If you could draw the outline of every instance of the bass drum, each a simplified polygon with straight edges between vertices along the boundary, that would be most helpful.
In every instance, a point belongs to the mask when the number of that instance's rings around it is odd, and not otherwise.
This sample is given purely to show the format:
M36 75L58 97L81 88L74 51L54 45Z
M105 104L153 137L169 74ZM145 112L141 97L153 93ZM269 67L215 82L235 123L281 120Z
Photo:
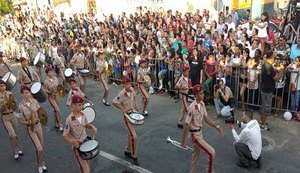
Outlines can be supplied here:
M67 81L71 78L74 78L75 75L72 69L71 68L67 68L66 70L65 68L64 74Z
M81 69L83 70L79 70L80 75L83 77L88 77L89 75L89 70L87 69Z
M34 59L33 65L37 67L38 68L44 67L42 66L45 64L46 56L40 52L38 52Z
M31 91L32 95L38 102L43 103L47 100L47 96L45 92L42 87L42 84L39 82L35 82L31 87Z
M17 79L16 76L14 76L11 72L7 72L2 78L2 79L5 83L6 85L6 89L11 91L14 87L16 83Z
M94 121L96 114L95 110L91 107L90 106L86 106L82 111L85 115L87 117L87 121L88 123L92 123Z
M84 142L79 146L78 150L80 157L84 160L90 160L97 156L100 152L99 148L99 144L97 140L88 140Z

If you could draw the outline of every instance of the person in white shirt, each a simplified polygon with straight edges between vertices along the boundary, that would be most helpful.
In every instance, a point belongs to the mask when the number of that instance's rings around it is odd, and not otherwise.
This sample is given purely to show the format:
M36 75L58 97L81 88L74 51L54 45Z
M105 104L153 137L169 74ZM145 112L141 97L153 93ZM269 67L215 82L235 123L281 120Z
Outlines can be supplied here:
M240 160L237 164L238 166L248 168L251 166L249 161L255 161L256 163L256 167L259 168L261 167L261 155L262 145L261 132L259 124L257 120L253 120L253 113L251 109L247 109L243 111L242 121L240 124L243 129L239 135L237 133L234 128L235 127L235 123L230 125L234 139L235 139L234 146L235 149L238 155Z
M236 30L236 26L234 22L233 23L232 15L230 15L229 14L227 23L225 23L228 27L228 32L231 28L234 32Z

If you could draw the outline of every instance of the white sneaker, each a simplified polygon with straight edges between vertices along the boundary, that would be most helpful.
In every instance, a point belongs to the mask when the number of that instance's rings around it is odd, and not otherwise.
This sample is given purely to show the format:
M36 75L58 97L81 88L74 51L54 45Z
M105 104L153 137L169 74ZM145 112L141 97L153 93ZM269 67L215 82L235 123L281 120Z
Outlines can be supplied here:
M159 87L159 90L162 90L163 86L161 84Z
M43 166L42 167L43 172L47 172L48 171L46 166L45 165Z
M38 173L43 173L43 171L42 167L38 167Z
M149 94L154 94L154 90L152 86L150 86L149 90Z
M23 153L20 149L18 152L19 157L20 156L24 155L23 154Z
M18 160L19 156L18 154L15 154L14 157L15 160Z
M60 127L59 130L61 132L63 132L63 127Z

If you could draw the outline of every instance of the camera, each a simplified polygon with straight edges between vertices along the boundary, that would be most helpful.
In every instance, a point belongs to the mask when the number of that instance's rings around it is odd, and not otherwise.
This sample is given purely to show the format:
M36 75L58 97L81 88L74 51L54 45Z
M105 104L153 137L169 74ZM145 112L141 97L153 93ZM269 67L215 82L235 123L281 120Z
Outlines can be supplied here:
M217 83L214 87L215 91L219 89L220 89L220 85L218 84Z
M241 121L237 120L236 120L234 115L233 110L230 111L231 115L231 116L225 119L225 124L235 124L239 127L241 127Z

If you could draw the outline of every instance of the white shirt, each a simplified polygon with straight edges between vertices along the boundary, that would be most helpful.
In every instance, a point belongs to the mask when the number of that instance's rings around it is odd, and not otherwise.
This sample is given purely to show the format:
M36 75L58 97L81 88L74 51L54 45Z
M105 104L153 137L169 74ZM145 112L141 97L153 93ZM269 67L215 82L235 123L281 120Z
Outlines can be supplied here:
M254 160L257 160L261 153L262 147L261 133L260 129L259 124L256 120L252 120L248 122L245 128L241 131L240 135L238 135L234 129L232 129L232 133L235 140L237 142L243 143L247 145L248 146L252 156Z

